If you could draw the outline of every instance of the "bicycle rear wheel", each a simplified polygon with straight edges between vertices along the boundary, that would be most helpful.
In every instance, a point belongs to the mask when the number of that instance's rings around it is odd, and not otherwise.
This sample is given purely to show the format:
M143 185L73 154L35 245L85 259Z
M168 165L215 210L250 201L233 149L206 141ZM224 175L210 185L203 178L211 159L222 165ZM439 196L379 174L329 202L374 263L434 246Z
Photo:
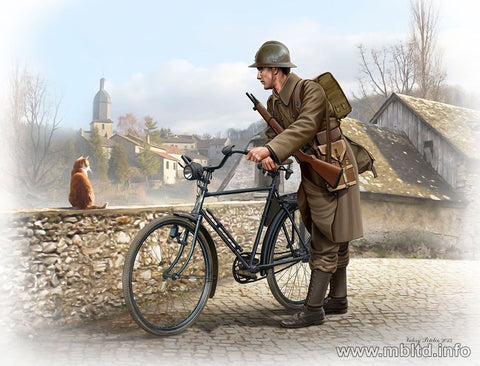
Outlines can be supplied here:
M308 247L310 239L310 235L304 226L297 206L295 205L290 210L293 222L289 217L285 211L281 210L273 221L271 226L267 232L265 245L269 242L267 257L268 264L276 263L298 257L298 261L290 263L276 265L267 271L267 279L269 287L276 300L286 308L295 309L302 307L305 301L308 289L310 278L310 270L308 260Z
M195 226L191 221L178 217L170 216L153 221L142 229L134 239L126 256L122 277L125 302L129 312L134 320L145 330L156 335L167 335L179 333L192 324L205 306L212 284L212 257L204 237L200 233L193 248L192 243ZM182 266L186 267L179 273Z

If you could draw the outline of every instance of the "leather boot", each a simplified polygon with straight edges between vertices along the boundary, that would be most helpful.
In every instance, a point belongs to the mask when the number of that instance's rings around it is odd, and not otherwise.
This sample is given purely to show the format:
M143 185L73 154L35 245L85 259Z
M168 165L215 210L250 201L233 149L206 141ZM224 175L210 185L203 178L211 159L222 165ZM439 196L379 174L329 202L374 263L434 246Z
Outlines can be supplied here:
M303 309L295 314L291 318L281 322L281 326L288 328L297 328L322 324L325 320L325 313L323 309L323 305L326 291L331 277L331 273L323 272L319 270L312 270L308 293Z
M329 293L327 297L324 301L324 310L326 315L333 314L342 314L347 313L348 308L347 291L347 286L346 267L338 268L335 273L331 276Z

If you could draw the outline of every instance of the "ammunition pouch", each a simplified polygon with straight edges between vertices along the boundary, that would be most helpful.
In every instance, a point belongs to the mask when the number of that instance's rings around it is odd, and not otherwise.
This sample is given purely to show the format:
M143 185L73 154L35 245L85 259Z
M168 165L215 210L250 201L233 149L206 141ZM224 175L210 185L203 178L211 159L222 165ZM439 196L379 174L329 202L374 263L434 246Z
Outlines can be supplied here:
M340 179L340 181L337 187L333 188L327 185L327 189L332 192L341 190L357 184L357 175L354 166L354 159L351 155L349 149L347 149L347 144L345 140L340 138L336 141L332 141L331 146L331 158L330 164L343 168L343 173ZM325 144L318 145L319 158L324 161L327 161L327 145Z

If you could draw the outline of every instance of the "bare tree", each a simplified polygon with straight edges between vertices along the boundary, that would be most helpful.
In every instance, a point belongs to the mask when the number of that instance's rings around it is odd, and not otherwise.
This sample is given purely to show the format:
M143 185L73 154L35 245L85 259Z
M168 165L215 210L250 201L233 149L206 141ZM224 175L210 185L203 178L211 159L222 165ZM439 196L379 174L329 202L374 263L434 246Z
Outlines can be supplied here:
M391 90L393 90L408 95L412 94L415 84L415 71L414 58L413 56L414 50L412 42L408 42L407 44L401 42L397 45L392 47L392 68L389 73L389 82Z
M386 100L389 94L388 79L388 63L389 51L385 48L378 50L373 49L367 50L364 45L359 45L358 47L361 59L360 68L360 84L362 96L363 97L373 92L374 94L383 96Z
M385 99L386 100L391 92L391 87L390 87L392 76L389 65L390 50L383 48L380 50L368 49L363 45L358 46L360 57L360 75L358 79L360 90L360 96L353 94L354 100L359 103L354 103L354 110L355 118L362 120L369 120L378 109Z
M433 6L432 0L412 0L410 5L412 18L411 21L411 36L414 53L414 59L416 76L419 96L423 98L427 98L438 99L440 87L446 79L446 74L442 69L442 60L441 56L436 50L437 29L438 17L439 13Z
M10 149L16 169L15 180L21 183L22 187L31 192L40 190L55 181L55 177L49 175L54 164L53 138L61 122L59 116L60 101L51 102L46 84L39 76L35 76L17 67L11 77L11 92L10 97L11 117L9 139L13 143Z
M447 74L442 70L442 59L436 48L438 12L433 6L432 0L411 0L411 32L406 42L401 42L388 48L384 47L380 49L369 49L363 45L359 45L360 63L360 75L359 79L360 97L354 96L357 100L364 99L370 102L379 100L377 98L366 98L373 96L381 96L385 101L393 92L410 95L414 95L435 100L442 100L441 91ZM369 108L375 111L378 107L376 102Z

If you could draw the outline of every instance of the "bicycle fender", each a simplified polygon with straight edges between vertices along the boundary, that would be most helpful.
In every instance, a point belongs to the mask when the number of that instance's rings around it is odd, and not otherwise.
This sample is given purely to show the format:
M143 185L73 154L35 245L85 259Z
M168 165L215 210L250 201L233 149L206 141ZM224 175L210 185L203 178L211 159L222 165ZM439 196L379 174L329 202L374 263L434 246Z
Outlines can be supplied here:
M286 215L285 211L279 208L274 217L271 218L271 222L265 234L262 246L261 253L261 263L266 263L266 257L270 250L270 248L273 244L273 237L277 230L278 225L283 219ZM296 201L283 201L284 204L288 210L293 210L297 205Z
M202 224L200 228L200 232L206 240L212 255L213 272L212 285L209 295L209 298L213 298L215 293L218 280L218 256L215 244L210 234L203 224ZM185 218L191 221L192 223L196 224L197 220L191 215L183 213L174 212L173 215L180 217Z

